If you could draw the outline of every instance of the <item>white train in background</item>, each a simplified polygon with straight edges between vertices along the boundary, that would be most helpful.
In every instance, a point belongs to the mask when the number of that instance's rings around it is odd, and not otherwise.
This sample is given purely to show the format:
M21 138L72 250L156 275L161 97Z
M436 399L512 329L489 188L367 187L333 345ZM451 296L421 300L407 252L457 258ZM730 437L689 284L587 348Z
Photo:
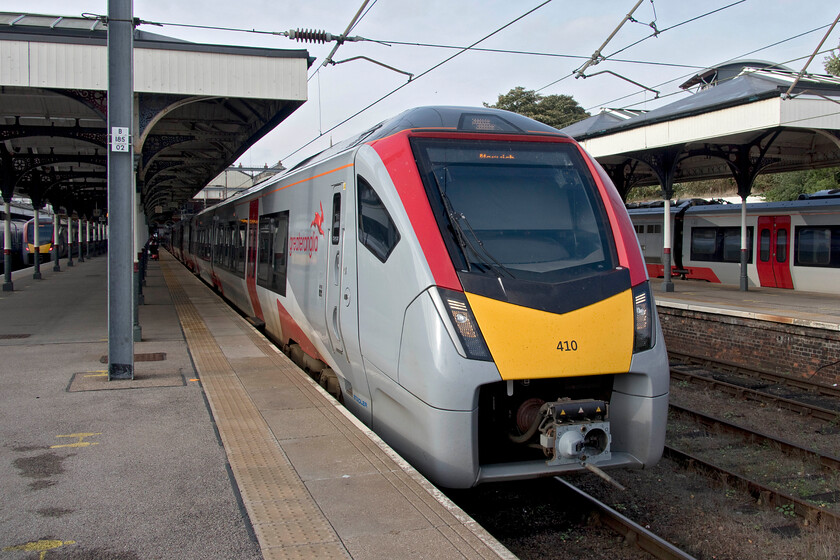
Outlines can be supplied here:
M747 204L748 265L747 272L749 286L773 287L805 291L840 294L840 190L819 192L797 201ZM676 201L671 210L672 276L726 284L740 284L741 205L697 200ZM650 277L663 277L663 203L630 205L628 209L639 240Z

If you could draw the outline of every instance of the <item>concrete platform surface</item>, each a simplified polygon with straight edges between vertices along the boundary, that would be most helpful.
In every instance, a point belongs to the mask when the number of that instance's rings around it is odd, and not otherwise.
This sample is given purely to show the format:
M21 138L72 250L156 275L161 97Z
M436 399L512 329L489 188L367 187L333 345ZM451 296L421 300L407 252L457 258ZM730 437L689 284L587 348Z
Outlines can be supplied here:
M93 558L109 560L159 558L359 558L514 558L509 552L371 433L186 269L162 251L161 261L150 265L140 313L143 341L135 344L135 381L107 381L107 335L106 256L97 257L58 272L42 266L43 280L17 274L14 292L0 293L0 471L0 558Z
M840 330L840 295L796 291L774 288L752 287L746 292L740 291L738 286L718 284L700 281L675 279L673 283L675 288L673 292L662 292L662 279L651 279L651 289L657 305L700 312L726 315L836 331Z

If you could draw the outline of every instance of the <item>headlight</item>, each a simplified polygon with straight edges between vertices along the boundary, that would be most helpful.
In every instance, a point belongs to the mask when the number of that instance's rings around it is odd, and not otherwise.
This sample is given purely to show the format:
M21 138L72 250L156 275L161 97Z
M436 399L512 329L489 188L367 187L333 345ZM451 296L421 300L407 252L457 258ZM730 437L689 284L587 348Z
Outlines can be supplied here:
M487 347L477 323L463 292L458 292L438 287L437 289L443 303L467 358L477 360L492 361L492 357Z
M648 282L645 282L633 288L634 322L634 353L651 349L655 343L654 336L654 318L652 306L653 305Z

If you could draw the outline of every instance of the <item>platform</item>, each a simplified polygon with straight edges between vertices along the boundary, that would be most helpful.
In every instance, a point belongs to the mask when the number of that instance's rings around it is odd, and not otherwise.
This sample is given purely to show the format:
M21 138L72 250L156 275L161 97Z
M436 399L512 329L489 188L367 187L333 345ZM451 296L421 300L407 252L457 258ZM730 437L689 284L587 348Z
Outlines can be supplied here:
M774 288L752 287L746 292L741 292L738 286L719 284L693 280L674 279L675 290L671 292L662 291L662 279L651 279L651 289L657 305L670 308L717 314L822 329L840 331L840 296L831 294L821 294Z
M23 559L47 550L45 556L107 558L342 558L365 559L416 558L515 558L509 552L370 432L200 281L163 251L160 262L151 262L139 317L144 341L135 344L135 381L107 381L107 333L106 256L93 258L57 273L42 265L42 281L17 273L13 291L0 294L0 457L0 558Z
M724 362L833 386L840 384L840 295L820 294L773 288L755 287L743 292L736 286L688 280L674 280L674 292L662 292L662 279L653 279L651 285L668 351Z

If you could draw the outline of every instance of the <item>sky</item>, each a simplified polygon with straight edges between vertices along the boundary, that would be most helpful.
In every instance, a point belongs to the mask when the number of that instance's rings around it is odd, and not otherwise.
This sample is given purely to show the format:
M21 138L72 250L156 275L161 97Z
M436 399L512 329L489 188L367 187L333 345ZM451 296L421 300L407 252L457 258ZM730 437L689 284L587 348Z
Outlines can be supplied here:
M288 167L298 161L412 107L428 105L479 106L497 101L499 95L519 86L547 95L568 94L593 115L604 107L652 109L690 95L678 86L700 70L734 59L745 58L779 62L799 72L840 12L837 0L727 0L644 0L632 15L637 22L626 22L601 53L608 56L640 40L637 44L586 70L587 75L607 70L660 92L660 96L610 74L575 79L573 72L601 46L635 4L635 0L553 0L542 6L546 0L368 0L365 14L350 34L370 41L343 43L332 59L339 61L363 55L416 76L408 85L340 126L336 125L407 82L407 76L363 60L321 67L334 44L300 43L281 36L184 27L141 25L142 30L198 43L285 49L307 49L315 61L310 69L308 101L237 160L246 167L260 167L281 161ZM134 17L147 21L264 31L315 29L341 35L365 0L133 0ZM75 16L85 13L107 14L107 0L2 0L0 11ZM459 50L388 43L395 42L467 47L534 9L538 9L476 45L480 48L578 56L584 59L469 50L429 72ZM839 23L820 50L839 47ZM807 70L823 74L824 54L818 54ZM731 4L736 4L693 21L686 21Z

